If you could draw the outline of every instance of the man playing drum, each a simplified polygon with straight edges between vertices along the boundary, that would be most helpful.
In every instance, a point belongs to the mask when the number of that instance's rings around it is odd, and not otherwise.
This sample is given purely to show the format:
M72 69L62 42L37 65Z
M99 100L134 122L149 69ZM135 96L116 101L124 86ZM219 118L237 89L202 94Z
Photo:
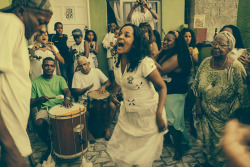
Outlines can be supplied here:
M90 63L84 56L82 56L78 58L78 66L80 69L80 71L76 72L74 75L72 83L72 93L78 96L80 96L79 99L84 101L87 100L87 94L89 91L96 90L101 94L102 94L106 92L106 88L111 84L107 77L104 75L102 71L97 68L91 68L89 67ZM105 131L106 131L105 135L105 139L108 140L110 139L111 135L109 127L113 120L115 115L116 108L113 102L110 102L109 107L110 109L108 119L106 123L105 124ZM104 85L102 87L101 83L102 84Z
M35 122L37 127L37 131L39 136L42 140L44 142L45 142L48 147L48 148L47 152L43 155L40 161L41 165L45 159L46 161L51 151L51 143L48 131L49 130L48 117L48 109L56 105L61 104L67 108L71 107L73 105L70 101L71 92L70 91L63 77L55 75L53 75L53 73L55 69L55 61L52 57L48 57L44 59L42 64L43 74L33 80L32 81L31 103L31 107L38 107L38 111L39 111L36 115L36 120ZM62 94L63 94L65 98L60 99L54 97L57 97Z

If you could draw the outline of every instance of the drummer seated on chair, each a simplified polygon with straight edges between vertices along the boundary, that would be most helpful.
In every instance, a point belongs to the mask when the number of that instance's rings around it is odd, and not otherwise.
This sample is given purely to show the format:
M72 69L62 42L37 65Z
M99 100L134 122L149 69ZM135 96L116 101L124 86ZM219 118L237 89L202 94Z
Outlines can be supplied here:
M107 87L111 85L110 81L108 79L102 71L97 68L90 68L90 63L86 57L82 56L80 57L79 57L77 62L78 64L78 68L80 68L80 71L75 72L72 83L72 94L79 96L79 100L87 100L87 93L90 91L94 90L98 90L100 94L105 92ZM110 139L111 135L109 127L113 120L115 116L115 114L116 108L113 102L110 102L110 112L109 119L106 124L105 130L106 132L105 137L106 141Z
M34 107L38 107L38 111L39 111L36 115L36 120L35 122L37 129L38 134L44 143L45 142L48 147L48 148L47 152L43 155L40 161L40 163L47 159L50 153L51 149L51 143L48 130L49 130L49 127L48 114L47 110L56 105L61 104L67 108L72 106L72 104L70 100L71 93L63 77L55 75L53 75L53 73L55 69L55 61L52 57L48 57L44 59L42 64L43 74L33 80L32 81L31 104L31 108ZM63 99L56 99L55 97L63 94L65 98Z

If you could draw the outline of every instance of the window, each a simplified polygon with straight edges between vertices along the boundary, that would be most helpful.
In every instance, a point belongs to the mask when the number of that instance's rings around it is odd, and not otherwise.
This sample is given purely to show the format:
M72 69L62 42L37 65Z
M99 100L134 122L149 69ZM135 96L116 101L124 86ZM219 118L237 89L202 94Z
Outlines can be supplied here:
M116 21L119 26L121 26L127 23L127 17L130 11L135 0L107 0L107 2L113 10L114 16L115 14ZM149 2L153 10L155 10L159 17L158 22L155 23L155 29L159 31L160 33L161 27L161 4L160 0L149 0ZM136 11L140 9L138 8L137 8ZM108 19L108 23L110 23L110 22ZM110 13L110 11L107 12ZM110 9L109 7L108 10ZM107 18L109 19L109 17Z

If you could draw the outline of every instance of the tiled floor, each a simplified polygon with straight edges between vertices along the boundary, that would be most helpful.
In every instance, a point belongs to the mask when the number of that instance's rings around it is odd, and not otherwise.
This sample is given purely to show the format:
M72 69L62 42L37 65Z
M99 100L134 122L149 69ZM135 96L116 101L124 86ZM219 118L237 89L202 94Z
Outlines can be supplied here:
M190 149L185 151L183 157L181 161L173 161L172 158L174 154L174 152L173 148L168 146L164 146L163 152L160 160L155 161L152 167L156 167L160 166L161 167L165 166L170 167L192 167L196 164L200 162L204 162L204 158L202 153L198 146L197 145L196 139L189 135L191 144L191 148ZM97 139L95 144L90 144L90 145L87 151L83 155L87 161L92 162L93 166L94 167L114 167L116 166L112 161L108 154L106 152L106 147L107 141L104 140L104 138L100 138L102 139ZM30 139L32 144L33 152L33 158L34 156L36 162L38 162L41 157L41 155L45 152L47 148L46 147L35 133L29 133ZM56 164L57 167L77 167L81 166L82 156L76 159L72 160L66 160L58 159L57 157L53 156L55 160ZM115 125L115 120L113 124L112 125L112 129Z

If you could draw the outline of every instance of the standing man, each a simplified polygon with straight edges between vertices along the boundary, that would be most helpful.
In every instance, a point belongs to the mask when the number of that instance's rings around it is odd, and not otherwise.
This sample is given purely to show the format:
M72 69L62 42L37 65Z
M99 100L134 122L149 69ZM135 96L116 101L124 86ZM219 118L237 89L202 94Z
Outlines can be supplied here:
M158 18L158 16L154 10L149 5L148 0L136 0L136 1L132 7L130 13L128 15L127 20L128 22L132 22L132 24L139 26L140 23L142 23L146 22L150 24L153 30L154 30L154 23L157 22ZM135 9L140 6L140 11L138 11L134 12Z
M23 157L29 156L32 152L30 142L26 130L30 109L31 83L29 77L30 62L29 61L27 40L30 39L35 32L46 32L46 26L50 20L52 13L50 9L51 6L48 0L13 0L11 6L1 10L0 15L0 20L1 24L0 29L0 93L0 135L1 157L1 162L0 166L17 167L21 167L25 166Z
M115 44L113 41L115 28L117 27L116 23L111 23L110 25L110 29L108 30L110 30L105 36L102 42L103 44L103 46L106 50L107 48L107 56L108 62L109 72L109 76L112 83L113 83L114 77L113 67L114 62L113 60L111 51Z

